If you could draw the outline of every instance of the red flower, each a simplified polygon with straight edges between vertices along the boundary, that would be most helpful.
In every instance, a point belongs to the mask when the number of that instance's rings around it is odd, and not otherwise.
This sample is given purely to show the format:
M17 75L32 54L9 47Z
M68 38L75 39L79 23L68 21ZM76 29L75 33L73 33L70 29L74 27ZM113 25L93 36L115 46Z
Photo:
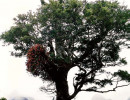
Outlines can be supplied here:
M39 44L37 44L33 46L28 50L27 57L27 64L26 62L27 67L27 71L32 72L30 73L35 74L35 72L38 76L38 72L40 75L39 70L42 70L40 72L44 69L46 68L44 68L45 66L48 67L46 65L48 58L49 53L46 53L46 48Z

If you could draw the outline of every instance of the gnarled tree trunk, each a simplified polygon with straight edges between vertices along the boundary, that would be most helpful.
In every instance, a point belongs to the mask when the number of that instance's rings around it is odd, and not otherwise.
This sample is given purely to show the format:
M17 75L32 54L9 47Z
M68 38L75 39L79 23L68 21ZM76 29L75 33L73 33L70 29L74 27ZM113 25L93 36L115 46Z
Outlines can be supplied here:
M56 90L57 96L56 100L72 100L68 97L70 97L69 92L68 86L67 77L68 71L65 71L65 69L63 69L57 72L59 73L56 75L58 75L55 83L56 84L56 88L57 92Z

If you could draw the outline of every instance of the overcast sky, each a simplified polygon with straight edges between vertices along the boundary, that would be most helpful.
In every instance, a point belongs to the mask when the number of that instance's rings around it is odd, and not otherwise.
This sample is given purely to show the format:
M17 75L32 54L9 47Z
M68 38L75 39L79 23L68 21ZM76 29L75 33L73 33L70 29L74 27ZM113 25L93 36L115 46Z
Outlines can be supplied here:
M43 84L43 82L38 78L39 77L35 78L28 73L27 73L25 64L26 60L25 58L17 58L10 56L10 52L8 52L12 50L12 46L6 47L1 46L3 45L2 41L0 41L0 98L4 96L5 97L9 100L10 100L13 98L15 98L17 100L21 100L21 97L26 97L30 99L28 100L51 100L52 98L52 96L40 91L39 89ZM40 0L1 0L0 3L0 34L5 31L9 29L9 27L13 25L13 18L17 16L17 14L20 14L25 13L30 10L34 10L33 11L40 6ZM77 100L130 100L130 99L127 98L130 98L130 85L129 87L125 87L123 88L117 89L117 92L113 92L104 94L90 93L79 93L79 94L76 99ZM121 56L126 57L130 62L130 58L129 56L130 54L130 50L126 50L126 49L121 52ZM129 6L130 9L130 0L118 0L122 3L120 4L125 4ZM128 70L130 73L130 64L128 61L128 65L126 67L122 67ZM70 73L69 77L73 76ZM92 0L88 0L90 1Z

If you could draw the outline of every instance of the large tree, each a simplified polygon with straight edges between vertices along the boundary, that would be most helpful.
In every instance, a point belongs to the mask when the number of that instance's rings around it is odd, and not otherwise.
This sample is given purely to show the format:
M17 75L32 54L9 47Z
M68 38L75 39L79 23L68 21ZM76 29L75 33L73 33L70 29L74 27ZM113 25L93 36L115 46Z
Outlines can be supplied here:
M14 18L15 22L15 26L12 26L9 31L4 32L1 36L5 43L13 44L15 51L11 54L20 57L26 55L27 57L27 70L35 76L41 77L43 81L53 84L56 91L57 96L57 100L70 100L74 98L79 92L83 91L98 92L103 93L111 91L115 91L119 87L126 86L130 84L130 74L126 71L122 70L112 71L113 67L121 66L127 64L124 58L120 58L119 54L121 47L130 46L127 44L130 39L129 35L130 27L129 21L130 17L130 10L126 6L122 6L116 1L112 2L103 0L93 2L89 2L76 0L62 0L56 1L50 0L49 3L42 1L42 6L35 12L31 12L31 11L26 14L19 14L17 18ZM74 90L72 94L69 94L68 90L68 86L67 77L69 70L75 67L79 67L79 71L75 75L73 79L73 84ZM103 88L108 85L113 86L112 89L104 90ZM123 81L127 82L124 85L119 83ZM112 70L108 70L109 67Z

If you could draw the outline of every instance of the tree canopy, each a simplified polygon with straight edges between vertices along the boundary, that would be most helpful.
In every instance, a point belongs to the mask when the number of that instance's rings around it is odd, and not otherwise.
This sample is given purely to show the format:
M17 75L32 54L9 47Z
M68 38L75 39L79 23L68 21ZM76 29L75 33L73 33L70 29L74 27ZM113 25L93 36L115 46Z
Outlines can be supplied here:
M14 19L15 25L1 35L1 39L3 39L5 43L13 44L15 51L11 54L19 57L27 55L27 70L35 76L40 76L44 80L54 82L57 93L57 100L70 100L76 96L80 91L91 91L105 93L103 92L115 91L116 88L125 86L129 85L130 81L130 75L127 71L119 70L115 72L107 71L107 67L120 66L127 64L125 58L121 58L119 54L122 46L129 46L128 42L130 39L129 34L130 30L130 26L129 22L130 18L130 10L125 6L120 5L117 1L110 2L112 1L99 0L94 2L90 2L75 0L63 0L56 1L50 0L48 4L42 0L42 6L35 12L31 12L31 11L26 14L20 14ZM74 92L70 95L68 91L67 76L69 70L76 66L79 68L79 72L75 76L73 80ZM116 86L109 90L101 90L107 85L111 85ZM128 84L122 85L118 83L125 80ZM102 75L105 75L106 77L101 78Z

